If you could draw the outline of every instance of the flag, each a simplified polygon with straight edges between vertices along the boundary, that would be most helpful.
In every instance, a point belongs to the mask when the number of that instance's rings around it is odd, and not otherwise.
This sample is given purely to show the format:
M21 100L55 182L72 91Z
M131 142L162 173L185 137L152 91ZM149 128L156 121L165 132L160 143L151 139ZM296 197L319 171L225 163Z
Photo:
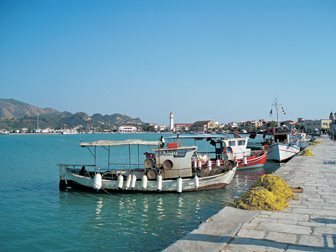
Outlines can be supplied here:
M271 108L269 115L271 116L272 114L272 110Z

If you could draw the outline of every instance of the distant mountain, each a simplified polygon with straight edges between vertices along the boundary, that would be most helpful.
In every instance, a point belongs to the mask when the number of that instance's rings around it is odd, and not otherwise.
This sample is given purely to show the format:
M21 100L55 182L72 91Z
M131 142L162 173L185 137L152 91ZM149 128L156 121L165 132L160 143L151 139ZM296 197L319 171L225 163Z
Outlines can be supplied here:
M21 118L25 116L37 116L37 114L42 115L46 114L59 113L57 110L49 108L39 108L35 106L13 99L0 99L0 118L3 119L14 119Z
M121 125L125 124L142 126L144 124L140 118L132 118L128 116L117 113L110 115L102 115L98 113L91 116L83 112L80 112L73 114L69 112L60 112L57 110L50 108L41 108L19 101L12 99L0 99L0 129L12 130L26 128L31 129L35 129L38 127L42 129L47 128L61 129L64 128L81 128L85 130L95 128L111 130L109 129L115 129Z

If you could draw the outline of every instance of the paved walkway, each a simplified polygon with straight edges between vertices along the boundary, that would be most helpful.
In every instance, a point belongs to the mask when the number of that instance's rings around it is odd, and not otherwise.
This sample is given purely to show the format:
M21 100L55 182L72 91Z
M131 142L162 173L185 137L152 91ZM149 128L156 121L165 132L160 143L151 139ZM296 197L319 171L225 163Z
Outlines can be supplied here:
M198 228L164 250L167 251L266 251L336 251L336 142L329 140L326 135L317 139L323 143L309 147L314 153L314 157L297 156L277 170L276 174L285 179L290 186L300 186L304 189L303 193L297 193L297 199L289 201L289 207L280 212L256 211L248 211L227 207L214 216L210 218Z

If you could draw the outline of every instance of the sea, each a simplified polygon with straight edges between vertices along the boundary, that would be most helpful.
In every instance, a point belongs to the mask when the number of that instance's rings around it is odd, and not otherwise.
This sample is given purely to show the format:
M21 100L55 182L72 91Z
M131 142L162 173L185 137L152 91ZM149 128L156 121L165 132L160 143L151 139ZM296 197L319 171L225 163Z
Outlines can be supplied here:
M260 168L237 172L232 182L224 189L183 193L135 193L117 193L70 191L59 191L59 173L57 164L62 163L80 164L85 163L92 163L92 155L86 149L79 146L80 141L137 139L156 140L160 138L159 134L143 133L145 134L88 134L66 135L50 135L34 134L0 135L0 245L0 251L156 251L160 251L198 227L202 223L228 205L251 186L258 177L264 174L274 172L280 165L268 162L264 168ZM111 153L111 156L122 156L122 153Z

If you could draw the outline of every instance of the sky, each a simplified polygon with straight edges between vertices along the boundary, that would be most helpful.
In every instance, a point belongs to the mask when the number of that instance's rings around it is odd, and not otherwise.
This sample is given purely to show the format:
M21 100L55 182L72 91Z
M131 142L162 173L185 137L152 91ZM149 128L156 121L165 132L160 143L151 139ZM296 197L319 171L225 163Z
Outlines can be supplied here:
M40 107L50 107L61 111L109 114L119 113L139 118L143 121L169 125L169 113L174 112L176 123L189 123L199 120L213 120L223 122L263 119L269 120L276 119L268 114L276 97L287 114L279 114L280 120L303 118L310 119L328 118L330 111L336 112L336 1L294 0L273 1L185 0L120 0L107 1L99 0L0 0L0 98L13 98Z

